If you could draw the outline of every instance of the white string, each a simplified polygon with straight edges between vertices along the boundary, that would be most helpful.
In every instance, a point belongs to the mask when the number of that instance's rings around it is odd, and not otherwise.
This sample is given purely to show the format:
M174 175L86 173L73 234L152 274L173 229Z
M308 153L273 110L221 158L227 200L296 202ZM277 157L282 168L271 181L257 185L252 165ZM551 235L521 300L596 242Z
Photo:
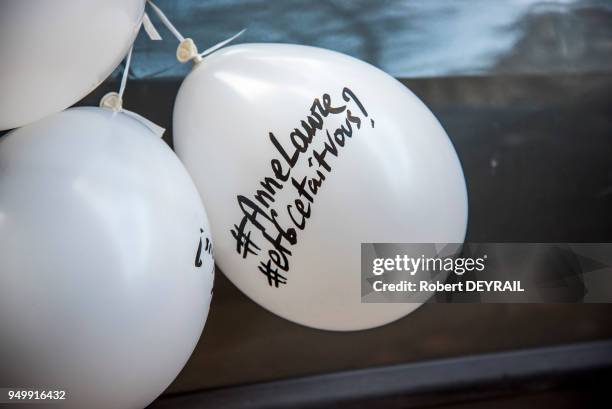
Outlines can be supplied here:
M247 29L242 29L242 30L231 37L207 49L203 52L199 54L200 58L210 54L215 51L221 48L234 40L238 37L242 35L246 30Z
M159 137L163 137L166 129L158 125L144 117L134 112L127 110L123 109L119 112L139 122L149 129L152 132Z
M162 137L165 132L165 129L156 124L144 117L134 112L123 109L123 95L126 88L133 48L133 43L126 57L124 70L122 75L119 92L110 92L103 96L100 102L100 106L103 108L109 109L113 111L113 115L120 113L128 116L144 125L155 134Z
M151 40L155 41L159 41L163 39L151 21L147 13L146 12L143 14L142 25L145 31Z
M229 38L209 48L202 53L198 53L197 47L192 39L183 37L179 31L178 31L159 7L156 6L151 0L147 0L149 4L167 29L176 37L180 44L177 50L177 59L183 63L190 60L195 63L201 62L202 57L210 54L226 45L244 33L246 29L241 30L241 31ZM145 24L145 30L148 28ZM152 26L149 21L148 23Z
M210 54L226 45L244 33L245 28L231 37L209 48L201 53L197 53L197 48L191 39L185 39L165 15L151 0L147 0L149 4L164 25L176 38L180 43L177 53L177 57L181 62L185 62L190 59L195 63L199 62L203 56ZM126 88L133 49L133 44L132 44L126 57L125 65L118 93L112 92L105 95L100 102L100 107L111 109L116 113L121 112L137 120L161 137L166 130L134 112L128 111L123 109L122 104L123 95ZM141 23L147 33L152 40L160 40L161 37L153 25L146 13L144 13Z
M161 10L150 0L148 2L152 9L153 9L164 25L177 39L180 42L184 41L185 39L181 34L174 26Z
M133 44L132 44L127 55L124 69L121 81L120 88L118 94L121 101L126 87L129 71L131 60L132 53L133 49Z

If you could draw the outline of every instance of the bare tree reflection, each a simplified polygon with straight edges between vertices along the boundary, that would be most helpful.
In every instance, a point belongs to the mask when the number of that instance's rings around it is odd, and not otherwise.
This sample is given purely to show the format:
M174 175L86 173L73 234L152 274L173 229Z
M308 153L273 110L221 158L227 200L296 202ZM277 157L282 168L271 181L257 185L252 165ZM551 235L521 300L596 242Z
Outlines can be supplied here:
M306 44L337 50L367 61L398 77L488 74L501 72L514 74L601 71L609 72L612 59L612 3L604 0L432 0L424 1L402 0L287 0L279 1L257 0L157 0L159 4L183 34L192 38L203 48L221 40L246 27L248 32L237 42L274 42ZM142 34L137 41L133 75L140 77L185 75L188 67L172 62L176 43L169 33L161 30L165 40L162 44L149 41Z

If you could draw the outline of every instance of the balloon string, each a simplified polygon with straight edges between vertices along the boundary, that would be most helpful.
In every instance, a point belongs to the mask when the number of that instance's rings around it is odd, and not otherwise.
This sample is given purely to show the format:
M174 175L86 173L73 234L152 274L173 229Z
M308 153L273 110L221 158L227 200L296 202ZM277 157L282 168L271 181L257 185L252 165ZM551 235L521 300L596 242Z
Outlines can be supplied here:
M162 11L150 0L148 2L151 7L160 19L166 28L175 36L179 43L184 41L185 39L181 34L174 26Z
M124 69L118 94L119 95L119 99L122 100L124 92L126 87L129 70L130 67L133 48L133 44L132 44L127 55Z
M136 39L133 40L125 59L125 64L121 78L120 87L118 92L111 92L105 95L100 102L100 106L111 109L116 112L122 111L123 100L123 96L126 88L134 45ZM144 26L145 31L151 40L161 40L161 37L151 22L145 11L141 20L137 30L139 32Z
M160 19L164 25L176 38L179 42L179 46L176 55L178 60L182 63L189 61L196 63L200 62L204 56L208 55L226 45L244 33L246 29L242 30L231 37L209 48L203 52L199 53L195 44L191 38L184 38L180 32L175 27L159 7L156 6L151 0L147 0L148 3ZM149 21L145 23L145 29L147 29L147 24L152 25Z
M119 92L110 92L103 96L100 102L100 107L103 108L112 110L114 115L118 113L121 113L139 122L145 126L155 134L162 138L165 131L165 129L142 116L134 112L123 109L123 96L126 88L134 45L132 43L126 57L120 85Z
M110 109L116 112L122 111L123 107L123 96L126 88L130 65L133 48L133 44L132 44L127 54L120 84L119 91L117 92L110 92L103 96L100 102L101 107Z
M243 29L239 32L235 34L231 37L207 49L203 52L199 54L200 58L210 54L226 45L234 40L238 37L242 35L246 30L246 29L247 28Z
M155 41L159 41L163 39L162 38L151 21L146 11L143 15L142 24L142 26L147 34L151 40Z

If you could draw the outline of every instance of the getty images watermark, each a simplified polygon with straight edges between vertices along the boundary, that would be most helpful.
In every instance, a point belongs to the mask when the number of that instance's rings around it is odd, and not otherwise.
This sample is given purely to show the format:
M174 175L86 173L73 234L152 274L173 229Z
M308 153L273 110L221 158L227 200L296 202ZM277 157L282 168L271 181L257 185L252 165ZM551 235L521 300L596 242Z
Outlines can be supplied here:
M602 303L612 302L612 244L604 243L449 243L364 243L361 247L361 288L362 302L376 303L393 302L408 303L412 302L503 303L528 302Z

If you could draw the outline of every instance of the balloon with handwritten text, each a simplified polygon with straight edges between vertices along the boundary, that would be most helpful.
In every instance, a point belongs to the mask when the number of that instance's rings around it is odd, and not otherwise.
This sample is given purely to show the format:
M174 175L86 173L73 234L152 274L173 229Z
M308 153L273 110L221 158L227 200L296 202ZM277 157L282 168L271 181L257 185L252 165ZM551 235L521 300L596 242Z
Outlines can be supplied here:
M461 166L450 140L437 119L420 100L401 83L375 67L345 55L313 47L275 44L244 44L221 49L196 64L179 89L174 110L175 149L193 177L211 217L217 264L236 286L262 306L280 316L303 325L328 330L359 330L383 325L414 311L420 304L383 304L361 303L360 243L381 242L456 243L464 241L467 219L467 194Z
M51 406L65 408L143 408L162 393L183 367L198 341L208 313L214 274L213 250L207 216L196 188L181 162L160 137L133 116L100 108L71 108L0 137L0 386L58 391Z

